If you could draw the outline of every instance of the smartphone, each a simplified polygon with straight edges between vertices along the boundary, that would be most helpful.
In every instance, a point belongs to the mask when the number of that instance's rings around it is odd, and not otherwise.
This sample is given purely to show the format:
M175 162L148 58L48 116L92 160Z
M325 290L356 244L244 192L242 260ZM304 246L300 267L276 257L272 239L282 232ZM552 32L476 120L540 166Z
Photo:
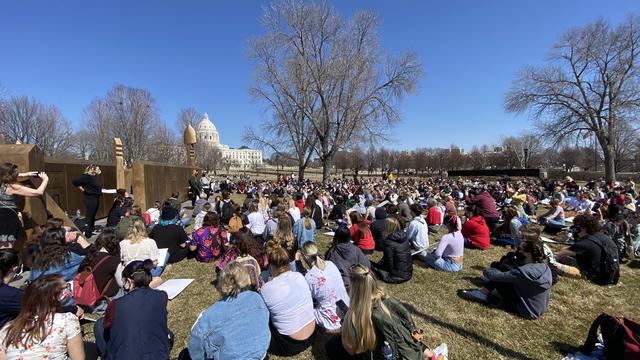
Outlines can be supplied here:
M346 304L346 303L341 299L336 302L336 304L337 308L344 314L346 314L349 308Z

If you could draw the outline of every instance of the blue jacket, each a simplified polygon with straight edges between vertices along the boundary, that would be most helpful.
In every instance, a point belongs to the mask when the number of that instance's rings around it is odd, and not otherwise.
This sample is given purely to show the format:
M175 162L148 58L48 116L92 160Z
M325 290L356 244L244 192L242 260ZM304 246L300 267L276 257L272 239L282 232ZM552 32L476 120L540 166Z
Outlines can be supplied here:
M108 307L104 318L105 336L108 328L107 354L106 360L162 360L169 359L171 347L170 332L167 325L167 304L168 300L166 292L145 287L133 290L122 297L111 302Z
M303 217L296 221L293 226L293 233L297 249L300 249L305 242L310 241L315 242L316 225L313 219L311 219L311 229L307 229L305 226L305 218Z
M199 317L192 329L188 345L189 354L192 359L223 360L246 359L263 359L269 347L271 337L269 327L269 312L261 296L253 291L247 290L240 293L235 297L227 297L215 303L203 312Z
M70 255L65 262L59 264L45 269L32 269L29 280L32 281L44 275L53 274L57 274L63 277L66 282L71 281L77 273L79 265L83 261L84 257L73 252L70 252Z

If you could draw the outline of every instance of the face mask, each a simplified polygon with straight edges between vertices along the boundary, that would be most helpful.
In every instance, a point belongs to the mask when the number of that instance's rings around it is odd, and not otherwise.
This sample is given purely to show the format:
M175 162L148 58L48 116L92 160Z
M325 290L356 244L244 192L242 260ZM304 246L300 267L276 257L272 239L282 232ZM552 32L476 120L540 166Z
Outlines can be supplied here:
M65 288L60 294L58 298L59 301L63 307L68 305L72 305L74 302L73 298L73 294L71 292L68 288Z

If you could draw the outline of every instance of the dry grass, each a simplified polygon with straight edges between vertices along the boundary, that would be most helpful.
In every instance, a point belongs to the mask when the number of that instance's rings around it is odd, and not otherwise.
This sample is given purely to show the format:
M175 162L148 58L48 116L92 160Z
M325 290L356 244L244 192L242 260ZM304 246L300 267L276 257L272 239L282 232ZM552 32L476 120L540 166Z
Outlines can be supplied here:
M504 311L463 300L457 296L457 289L477 287L477 280L484 268L507 252L506 248L494 246L488 251L466 250L464 269L456 274L443 273L424 267L418 262L414 263L413 279L404 284L386 286L387 292L401 301L410 309L418 326L425 330L427 344L435 346L442 342L449 344L450 359L560 359L565 352L581 345L591 323L602 311L640 319L640 262L623 266L620 282L617 286L602 287L580 280L563 278L552 288L550 308L540 319L535 321L525 320ZM163 278L191 278L196 279L187 289L169 304L169 327L177 335L172 356L176 357L187 344L190 329L200 312L218 300L219 296L210 283L214 276L213 265L199 263L194 260L188 260L177 264L163 274ZM313 347L292 359L325 359L324 348L326 337L318 335ZM323 252L330 244L331 238L319 233L317 240ZM375 253L373 258L378 260L381 254Z

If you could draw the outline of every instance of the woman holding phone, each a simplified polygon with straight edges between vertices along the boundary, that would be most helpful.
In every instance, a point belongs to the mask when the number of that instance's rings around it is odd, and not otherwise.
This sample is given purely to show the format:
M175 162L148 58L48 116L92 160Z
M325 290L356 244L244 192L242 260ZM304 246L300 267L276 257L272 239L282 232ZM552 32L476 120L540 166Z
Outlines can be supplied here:
M17 240L24 240L26 237L16 201L18 196L31 197L39 196L43 195L49 180L48 176L43 172L35 172L19 173L17 165L10 163L5 163L0 166L0 248L12 248ZM35 189L17 183L19 177L37 177L42 180L39 186Z

